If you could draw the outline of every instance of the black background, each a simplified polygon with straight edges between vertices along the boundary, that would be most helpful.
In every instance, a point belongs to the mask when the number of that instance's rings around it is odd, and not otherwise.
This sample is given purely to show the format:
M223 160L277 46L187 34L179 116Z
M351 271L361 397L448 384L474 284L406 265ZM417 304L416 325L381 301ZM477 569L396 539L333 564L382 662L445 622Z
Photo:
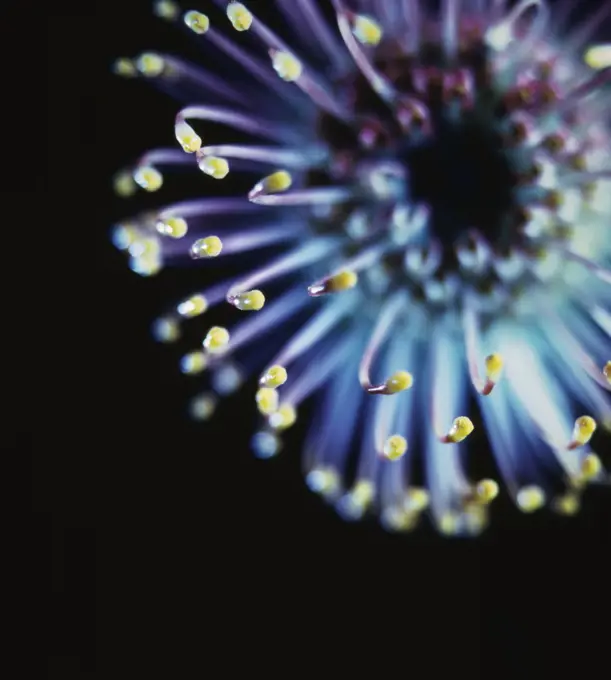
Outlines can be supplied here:
M299 463L299 428L278 460L263 462L249 454L250 398L238 397L224 404L214 422L203 427L187 420L185 405L193 386L177 372L177 354L150 341L150 322L163 308L194 288L200 273L173 270L149 280L135 276L109 242L109 226L127 210L111 193L108 177L149 147L174 144L171 121L178 105L141 82L118 81L108 74L113 57L154 47L182 52L185 34L151 16L148 0L108 0L104 2L56 2L42 13L37 3L10 3L4 30L14 21L25 27L34 48L48 47L48 80L49 174L21 155L15 169L28 171L28 183L7 186L20 202L40 191L39 215L27 237L32 241L51 238L59 254L45 258L52 268L47 280L31 268L31 284L60 288L41 312L41 327L33 330L36 345L44 335L52 376L31 393L20 414L17 443L23 451L33 448L33 514L37 572L33 618L40 636L41 663L32 677L174 678L207 675L221 678L279 667L285 675L330 675L338 662L342 677L374 654L373 674L414 672L427 679L452 671L473 677L551 678L572 659L579 660L580 677L592 677L608 652L600 643L608 639L610 497L603 491L589 492L579 517L523 516L499 499L490 530L478 541L439 539L428 526L408 536L389 536L373 524L346 525L304 488ZM45 417L33 422L31 401L45 393ZM34 74L19 85L25 97L32 94ZM45 121L34 115L31 123L44 128Z

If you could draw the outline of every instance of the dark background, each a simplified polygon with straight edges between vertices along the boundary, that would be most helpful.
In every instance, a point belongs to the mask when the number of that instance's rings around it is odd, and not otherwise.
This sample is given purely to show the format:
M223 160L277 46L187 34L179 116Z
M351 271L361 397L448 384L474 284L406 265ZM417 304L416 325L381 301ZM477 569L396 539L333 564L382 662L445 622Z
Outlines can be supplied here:
M41 661L34 677L173 677L230 677L246 672L264 673L277 664L288 677L304 672L308 660L317 676L332 673L329 657L337 656L344 675L374 653L376 676L389 668L430 678L450 671L473 677L550 678L576 658L581 677L590 678L609 651L599 644L608 637L610 497L603 492L589 491L579 517L523 516L502 500L494 504L492 526L479 541L439 539L428 525L408 536L390 536L373 524L346 524L305 489L300 469L298 428L278 460L254 460L249 450L251 398L238 396L223 405L212 424L191 423L184 410L193 385L177 371L177 352L151 342L150 321L165 307L193 289L200 272L169 270L152 279L141 279L126 268L124 257L110 246L109 228L127 209L113 197L107 179L149 147L174 144L171 121L178 105L141 82L115 80L108 72L114 57L152 48L191 53L183 33L151 16L149 0L108 0L104 2L56 2L41 15L37 3L9 3L5 27L16 21L32 35L44 28L36 47L48 46L48 80L49 173L29 168L29 185L8 186L20 201L41 192L36 234L57 234L58 254L45 285L61 289L44 310L44 335L54 347L48 354L52 375L45 383L45 418L34 424L25 407L18 421L18 446L33 450L33 514L37 572L33 616L40 638ZM19 82L25 97L32 93L28 83ZM49 219L64 226L49 233Z

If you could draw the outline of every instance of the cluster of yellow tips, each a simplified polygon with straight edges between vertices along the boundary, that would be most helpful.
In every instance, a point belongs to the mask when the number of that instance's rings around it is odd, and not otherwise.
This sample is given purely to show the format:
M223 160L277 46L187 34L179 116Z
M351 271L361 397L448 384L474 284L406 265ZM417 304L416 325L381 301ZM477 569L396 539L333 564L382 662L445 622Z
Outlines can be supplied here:
M584 60L587 65L594 69L601 69L611 67L611 44L607 43L593 46L587 50L584 56Z
M279 77L288 82L293 82L299 79L302 73L303 69L302 63L293 55L289 52L276 50L271 50L272 65Z
M569 445L569 449L573 449L588 443L593 435L597 427L596 421L591 416L582 416L576 419L572 435L571 441Z
M207 156L203 155L198 160L198 166L204 173L215 179L224 179L228 174L230 170L229 164L227 160L223 158L214 156Z
M273 365L264 372L261 376L259 382L260 387L256 394L256 399L257 407L260 413L268 418L269 425L276 430L283 430L288 428L296 421L296 412L294 407L288 404L284 404L280 405L277 388L285 384L287 380L288 376L286 369L280 365Z
M178 314L182 317L187 318L193 318L202 315L208 308L208 303L206 299L203 295L194 295L180 303L177 307Z
M190 252L192 257L197 258L204 258L217 257L222 251L223 245L221 239L217 236L212 235L207 237L196 240L192 245Z
M411 388L413 384L413 376L409 372L401 370L394 373L386 380L385 385L387 394L395 394Z
M544 491L539 486L533 485L529 485L521 488L518 492L516 498L516 502L519 508L523 511L529 513L533 512L541 508L544 504L546 500Z
M611 386L611 361L608 361L603 368L603 374L608 382Z
M455 419L447 435L443 439L444 442L449 443L457 443L461 442L469 436L474 431L474 426L471 420L465 416L460 416Z
M230 338L229 332L225 327L215 326L209 330L203 342L203 346L209 354L220 354L226 351L229 344Z
M179 120L175 125L175 136L180 145L186 153L194 153L200 150L202 143L202 139L195 131L190 124L183 120Z
M389 460L395 461L401 458L407 450L408 446L407 440L402 435L391 435L386 441L383 448L383 456Z
M209 18L204 14L197 11L187 11L183 18L185 24L194 32L199 35L203 35L209 30L210 24Z
M259 290L258 289L242 292L232 297L231 302L235 307L241 311L258 311L262 309L265 304L265 295Z
M156 224L156 231L162 235L176 239L181 239L187 234L188 230L187 222L183 218L177 217L168 217L158 221Z
M180 363L181 372L190 375L196 375L201 373L206 369L208 362L206 354L201 351L193 351L183 356Z
M234 29L238 31L246 31L251 27L253 19L252 13L241 3L231 1L227 7L226 13Z
M364 45L373 46L378 45L382 37L383 33L381 26L374 20L372 18L365 15L358 15L354 17L352 32L357 40Z
M141 188L148 192L154 192L159 190L163 184L163 176L154 166L139 166L134 172L133 179Z

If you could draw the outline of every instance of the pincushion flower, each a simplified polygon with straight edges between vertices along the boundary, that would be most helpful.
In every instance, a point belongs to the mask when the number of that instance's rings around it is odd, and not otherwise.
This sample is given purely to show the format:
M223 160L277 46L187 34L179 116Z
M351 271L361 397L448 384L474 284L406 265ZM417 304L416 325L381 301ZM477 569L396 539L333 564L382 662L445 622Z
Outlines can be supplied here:
M148 79L170 92L194 97L176 116L173 148L151 150L115 179L120 195L162 190L164 175L180 164L202 172L202 198L171 204L122 222L114 231L115 244L128 252L131 269L147 277L182 259L243 258L244 274L194 293L157 320L153 332L164 343L178 339L183 323L202 323L201 345L182 357L181 371L200 376L208 387L191 405L193 416L210 418L220 395L249 388L262 421L252 446L260 458L279 454L282 432L294 424L303 401L315 396L314 414L303 456L307 484L350 520L373 512L389 530L414 528L425 511L443 534L476 534L487 525L489 507L502 486L494 478L473 479L468 470L473 410L479 411L505 491L525 513L547 506L568 515L576 512L585 485L610 480L599 455L590 446L596 428L611 428L611 133L609 129L611 46L588 43L605 18L608 3L576 27L553 15L546 0L442 0L441 5L423 0L279 0L267 3L216 2L207 15L166 1L155 3L156 14L184 28L228 61L217 68L208 58L204 69L170 55L151 52L116 61L117 74ZM231 173L251 178L249 191L233 196L215 195L215 186ZM235 326L214 326L214 307L227 303L235 308ZM265 16L286 22L281 34L255 13L264 6Z

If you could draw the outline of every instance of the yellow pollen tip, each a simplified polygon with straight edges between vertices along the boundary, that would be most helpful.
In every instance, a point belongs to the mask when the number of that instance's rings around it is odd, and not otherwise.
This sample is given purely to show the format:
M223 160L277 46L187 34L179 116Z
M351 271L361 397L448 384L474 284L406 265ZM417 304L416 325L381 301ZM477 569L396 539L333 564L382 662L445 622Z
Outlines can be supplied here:
M194 32L199 35L203 35L209 30L210 24L209 18L205 14L195 11L188 11L183 18L186 25Z
M584 457L581 463L581 472L585 481L588 481L598 477L602 470L602 463L600 459L596 454L590 453Z
M154 14L160 18L169 21L174 21L178 18L180 11L178 6L170 0L158 0L154 3L153 10Z
M397 371L388 378L385 383L387 392L391 394L395 394L406 390L412 387L413 381L413 377L408 371Z
M208 363L208 359L205 353L201 351L194 351L183 356L180 362L180 369L182 373L190 375L195 375L203 372L206 368Z
M212 156L202 156L198 162L199 168L206 174L215 179L224 179L228 174L230 169L228 161L224 158Z
M233 303L236 308L242 311L258 311L262 309L265 303L265 295L259 290L253 290L240 293L233 298Z
M168 217L157 222L156 227L157 232L164 236L168 236L175 239L181 239L187 234L188 230L187 222L183 218L177 217Z
M223 245L221 239L217 236L209 236L204 238L196 240L191 247L191 255L195 258L204 258L217 257L222 251Z
M300 61L290 53L285 51L271 50L272 64L274 69L279 76L279 77L288 82L292 82L298 80L302 73L303 67Z
M284 170L280 170L269 175L262 180L262 188L267 193L276 193L284 191L290 188L292 184L292 177L290 173Z
M288 376L286 369L280 365L273 365L261 376L260 382L261 386L275 389L276 388L281 386L286 383Z
M126 198L132 196L136 191L136 184L131 174L126 171L121 171L114 176L113 183L114 193L122 198Z
M597 425L595 420L589 416L580 416L575 422L573 433L573 440L576 444L581 445L588 443L596 429Z
M163 73L165 66L165 62L162 56L155 53L143 53L136 59L136 65L141 74L146 77L157 77Z
M211 354L218 354L224 352L227 348L230 339L230 335L227 329L223 327L216 326L211 328L208 332L203 342L203 347Z
M119 58L114 61L112 68L113 72L118 76L126 78L132 78L137 76L138 71L133 61L127 58Z
M538 486L534 485L530 485L521 488L518 493L516 499L517 505L523 512L530 513L539 509L545 504L545 495L542 489Z
M246 31L251 27L253 19L253 15L242 3L236 2L230 2L227 7L226 14L235 30L240 31Z
M351 492L352 501L362 508L365 508L369 506L373 500L375 492L374 484L369 480L363 479L356 482Z
M175 137L180 145L186 153L194 153L200 150L202 143L202 139L195 131L190 124L183 120L179 120L175 125Z
M355 38L362 44L372 46L378 45L382 37L383 33L381 26L374 20L370 17L363 15L357 15L354 20L353 31Z
M603 374L607 380L608 383L611 384L611 361L608 361L603 368Z
M455 419L451 428L447 436L448 440L454 443L460 442L467 438L474 430L474 426L472 422L468 417L460 416Z
M256 401L259 411L262 415L269 416L276 412L278 410L279 402L279 395L274 389L267 387L261 387L256 394Z
M611 66L611 43L606 44L601 44L590 47L586 52L584 56L584 60L587 65L594 69L602 69Z
M187 318L192 318L204 314L208 307L207 299L202 295L194 295L178 305L177 310L180 316Z
M161 318L156 320L153 326L153 336L158 342L167 343L172 343L179 339L180 335L180 328L178 323L173 318Z
M278 410L269 417L269 423L272 428L276 430L284 430L289 428L295 423L297 416L295 408L289 404L283 404L278 409Z
M555 499L553 503L553 509L558 513L569 516L575 515L580 510L580 497L575 493L569 492Z
M190 405L190 416L196 420L205 421L210 419L214 413L217 403L214 397L209 394L202 394L193 399Z
M405 505L407 511L419 512L422 511L428 507L430 499L429 494L425 489L417 487L413 487L408 490Z
M136 169L133 176L134 181L144 190L150 192L154 192L159 190L163 183L163 176L154 166L141 166Z
M336 274L328 279L327 285L330 292L339 292L354 288L358 282L358 276L356 272L350 270L346 270Z
M500 378L503 368L504 363L501 354L494 353L485 358L486 377L491 381L496 383Z
M407 440L402 435L391 435L386 441L383 448L383 456L389 460L395 461L402 457L406 452L408 447Z
M457 514L451 511L446 511L440 518L438 524L438 528L441 533L448 536L456 534L458 530L458 522L459 518Z
M307 482L310 489L315 492L328 497L334 495L339 488L340 484L339 476L336 470L330 467L322 467L314 467L307 475Z
M489 479L483 479L476 484L475 491L475 500L486 505L496 498L499 492L499 487L496 481Z

